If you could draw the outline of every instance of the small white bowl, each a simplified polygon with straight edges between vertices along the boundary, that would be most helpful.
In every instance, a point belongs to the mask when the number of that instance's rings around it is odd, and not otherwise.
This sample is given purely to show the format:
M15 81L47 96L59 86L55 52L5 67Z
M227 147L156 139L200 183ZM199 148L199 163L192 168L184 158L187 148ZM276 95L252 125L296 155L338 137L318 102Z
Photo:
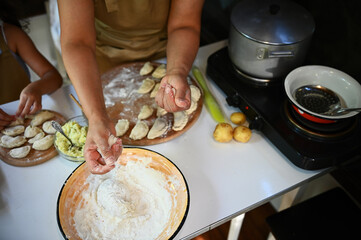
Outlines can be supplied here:
M322 118L333 119L339 119L351 117L359 113L357 112L351 112L337 116L332 116L314 113L300 105L295 99L294 92L300 87L308 85L320 85L333 91L340 97L340 101L344 103L343 107L354 108L361 108L361 85L353 78L349 75L336 69L324 66L316 65L310 65L308 66L303 66L295 69L287 75L284 84L285 90L288 97L292 102L295 105L300 109Z

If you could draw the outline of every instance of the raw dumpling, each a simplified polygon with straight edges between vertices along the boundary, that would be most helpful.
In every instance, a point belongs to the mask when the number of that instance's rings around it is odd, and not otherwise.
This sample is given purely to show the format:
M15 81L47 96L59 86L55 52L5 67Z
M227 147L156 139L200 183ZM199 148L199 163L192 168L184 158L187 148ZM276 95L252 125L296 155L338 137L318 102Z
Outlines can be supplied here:
M38 140L37 140L33 143L32 148L36 150L46 150L50 148L53 144L54 140L54 135L48 135Z
M198 102L201 96L201 93L199 88L193 85L190 85L191 94L191 98L193 101Z
M38 134L39 133L43 131L38 127L36 127L29 125L25 130L24 136L27 138L31 138Z
M189 115L194 112L197 108L197 102L192 99L191 101L191 105L189 109L185 110L186 114Z
M162 116L168 113L166 110L158 106L157 109L157 115L156 113L157 117L158 117Z
M24 124L24 119L22 118L17 118L15 121L11 122L9 126L25 125Z
M36 135L32 138L27 141L31 144L32 144L36 141L42 139L45 135L46 134L42 131Z
M150 74L153 70L154 68L151 64L150 62L146 62L143 66L140 71L140 75L142 75L142 76Z
M134 127L133 128L131 132L129 137L134 140L139 140L143 138L148 134L149 128L145 121L138 121Z
M12 137L7 135L3 135L0 140L0 146L7 148L11 148L18 147L22 145L26 142L26 138L24 136L20 136Z
M163 78L166 74L166 68L165 64L162 64L158 66L152 74L152 77L159 79Z
M9 151L10 156L14 158L22 158L26 157L29 153L31 149L31 147L29 146L22 146L24 147L15 148Z
M44 122L54 117L54 113L47 111L41 111L40 113L36 114L34 118L32 120L30 124L32 126L36 126L40 125Z
M44 122L42 126L43 131L49 134L55 134L56 132L56 131L53 127L51 123L52 121L50 120L45 122Z
M23 125L18 125L16 126L8 127L2 130L1 133L2 133L9 136L16 136L23 133L25 128Z
M149 131L147 137L149 139L153 139L161 136L166 132L169 127L166 120L162 118L157 118L154 123L152 127Z
M183 129L186 125L188 121L188 115L184 112L186 111L182 111L178 112L174 112L174 121L172 129L175 131L179 131Z
M159 89L160 85L160 83L156 83L156 84L153 89L150 95L151 98L154 98L156 95Z
M141 120L146 119L152 115L154 110L151 106L147 105L143 105L141 109L139 114L138 115L138 119Z
M138 90L138 93L140 93L144 94L150 92L153 88L155 84L155 81L149 78L147 78L143 80L142 84Z
M115 127L116 131L116 136L119 137L123 136L127 131L129 128L129 121L126 119L119 119Z

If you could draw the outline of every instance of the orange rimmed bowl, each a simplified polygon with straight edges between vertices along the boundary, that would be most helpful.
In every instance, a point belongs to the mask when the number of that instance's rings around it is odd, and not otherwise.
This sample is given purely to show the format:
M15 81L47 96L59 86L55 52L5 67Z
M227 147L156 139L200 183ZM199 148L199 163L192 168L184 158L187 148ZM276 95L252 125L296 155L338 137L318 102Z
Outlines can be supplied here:
M161 233L155 240L169 239L173 239L182 227L188 214L190 197L187 183L183 175L176 165L162 155L154 151L142 148L124 148L120 160L120 164L125 164L129 161L137 161L139 157L144 157L152 159L148 165L148 166L164 174L169 179L167 189L173 197L172 208L170 214L169 221ZM79 204L83 199L82 193L87 189L89 185L86 182L87 177L91 174L86 163L84 162L72 172L63 185L59 194L57 205L57 220L60 231L65 239L77 240L81 240L74 225L74 216ZM175 180L178 184L173 184Z

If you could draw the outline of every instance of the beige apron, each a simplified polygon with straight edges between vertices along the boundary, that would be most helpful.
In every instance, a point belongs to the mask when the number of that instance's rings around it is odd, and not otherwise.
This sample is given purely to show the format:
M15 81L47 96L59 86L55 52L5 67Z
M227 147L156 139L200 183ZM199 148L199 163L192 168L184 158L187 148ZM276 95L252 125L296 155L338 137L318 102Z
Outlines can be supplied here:
M10 51L6 43L2 33L2 28L0 25L0 47L1 51L0 58L0 104L2 104L13 101L18 100L20 96L21 91L31 82L26 72Z
M95 4L95 22L97 46L96 47L96 54L99 67L101 72L108 70L122 63L140 61L152 60L165 57L167 38L167 23L170 6L170 0L94 0Z

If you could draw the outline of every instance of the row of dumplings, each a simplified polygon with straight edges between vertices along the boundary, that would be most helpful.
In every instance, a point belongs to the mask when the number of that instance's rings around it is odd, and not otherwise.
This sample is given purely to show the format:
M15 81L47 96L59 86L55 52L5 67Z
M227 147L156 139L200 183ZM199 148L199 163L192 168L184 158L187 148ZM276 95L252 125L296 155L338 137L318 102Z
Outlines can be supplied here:
M156 112L157 117L150 129L146 121L143 121L152 116L155 110L152 106L152 104L147 104L142 106L137 117L137 122L130 133L129 138L135 140L139 140L145 137L149 139L154 139L162 136L169 130L171 125L163 116L169 112L158 106ZM180 131L185 127L189 119L189 115L197 109L197 104L201 96L199 88L193 85L190 85L191 93L191 107L187 110L173 113L174 117L172 128L175 131ZM140 94L150 94L150 98L154 98L156 96L160 83L148 77L141 82L142 83L137 92ZM120 137L124 135L129 129L129 121L126 119L119 119L115 127L117 136ZM166 69L164 63L163 65L158 66L152 74L152 77L157 78L162 78L166 73ZM148 75L153 71L154 67L148 62L140 69L140 75Z
M54 140L54 135L56 131L52 126L50 119L54 117L54 113L47 111L42 111L34 115L26 116L32 119L29 125L25 129L24 123L24 119L18 119L10 124L9 127L3 129L1 132L3 135L0 139L0 146L2 147L12 149L9 151L9 155L14 158L23 158L27 156L32 148L36 150L46 150L50 148L53 144ZM30 143L32 146L29 145L23 146L26 142Z

